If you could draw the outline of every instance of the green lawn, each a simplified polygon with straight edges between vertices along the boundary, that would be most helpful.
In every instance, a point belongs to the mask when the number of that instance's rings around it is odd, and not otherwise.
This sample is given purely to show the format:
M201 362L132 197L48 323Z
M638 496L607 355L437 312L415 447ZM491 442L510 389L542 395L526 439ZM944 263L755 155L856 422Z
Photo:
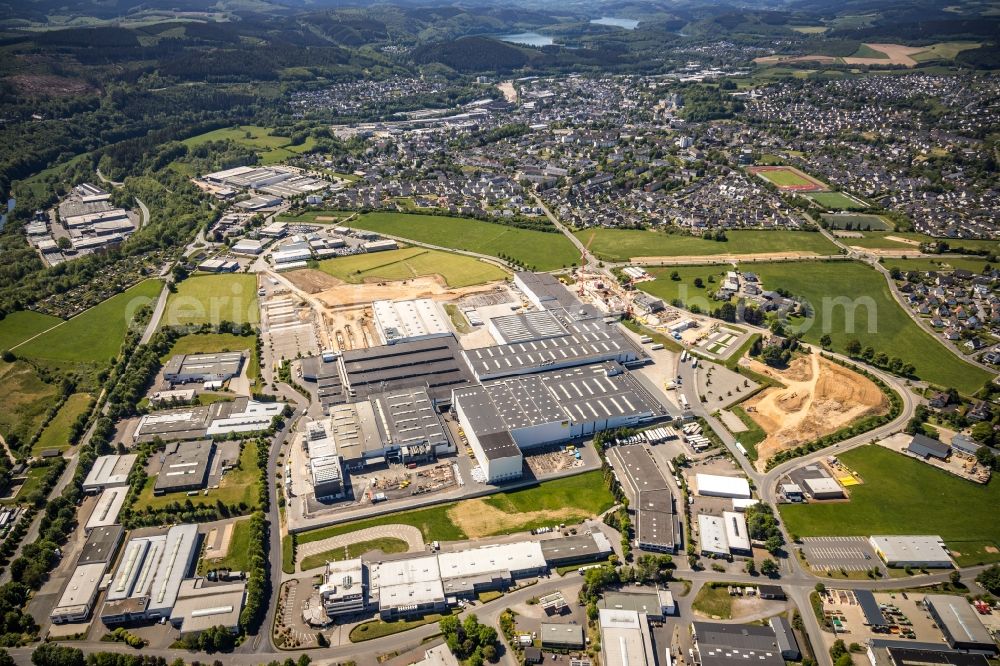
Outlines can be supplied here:
M692 609L712 618L725 619L732 619L732 604L733 598L729 593L725 583L714 586L707 582L700 590L692 602Z
M378 619L358 624L350 631L349 638L352 643L356 643L381 638L399 633L432 623L440 621L446 615L436 614L429 614L418 618L407 620L397 620L388 622Z
M257 277L252 274L227 274L225 275L202 275L190 277L178 284L176 292L170 294L161 320L162 325L217 324L226 320L236 323L247 323L256 324L260 321L257 294Z
M151 279L138 284L127 290L104 301L18 348L18 355L43 361L102 364L110 360L118 353L128 326L139 307L153 304L161 291L162 285L159 280Z
M851 536L923 534L940 535L951 548L961 554L960 562L1000 559L1000 554L984 552L986 547L1000 545L1000 524L991 510L1000 503L1000 483L995 479L985 486L966 481L914 459L876 445L867 445L839 455L845 465L859 474L865 483L850 488L850 501L846 503L786 504L778 505L789 532L798 536Z
M946 387L954 387L967 395L977 391L990 377L990 373L960 361L913 321L892 296L885 279L872 268L858 262L796 262L792 263L759 263L741 267L754 272L760 277L764 289L785 288L794 295L805 299L811 306L812 314L802 322L804 339L815 344L825 332L833 339L833 350L843 352L848 339L857 338L863 345L899 358L915 367L917 376L931 383Z
M718 242L683 233L671 234L649 230L602 229L584 229L574 233L589 248L594 255L606 261L627 261L633 257L658 256L700 256L734 254L753 254L791 251L808 252L820 255L838 254L838 248L818 232L785 231L734 230L726 232L727 242Z
M456 331L461 334L472 331L472 327L463 313L459 309L457 305L453 304L445 304L444 308Z
M465 540L466 535L460 528L453 524L446 511L455 504L445 504L427 508L401 512L298 533L296 538L299 545L377 526L402 524L414 526L421 530L425 543L436 540L445 541Z
M218 500L231 507L244 503L252 510L256 508L259 498L260 472L257 462L257 447L256 440L248 440L242 449L238 467L229 471L223 476L218 489L209 489L207 496L202 490L195 496L188 496L183 492L168 493L157 497L153 492L156 476L148 477L134 504L137 510L158 510L175 502L183 504L189 499L194 506L215 505Z
M688 307L696 304L703 312L720 306L722 301L716 301L713 296L723 283L726 271L731 270L731 266L706 265L706 266L649 267L645 269L657 280L642 282L637 285L639 289L661 299L668 304L678 300ZM700 277L703 287L695 286L694 281ZM670 275L676 271L680 280L673 280Z
M358 213L355 211L345 210L341 211L335 210L309 210L296 215L279 215L277 219L285 222L301 224L305 223L316 224L326 224L339 225L342 220Z
M853 198L839 192L819 192L808 196L821 205L829 209L840 210L861 210L869 207L866 204L858 202Z
M985 267L990 262L985 258L952 257L945 255L938 259L922 258L894 259L883 259L883 264L887 269L898 268L903 272L912 271L923 272L927 271L950 272L959 269L967 270L980 275Z
M242 519L234 522L228 550L225 556L219 559L210 561L203 559L199 561L198 568L199 573L204 574L210 569L220 569L225 568L231 571L245 571L249 570L250 526L250 519Z
M523 265L544 271L567 267L579 261L579 256L571 242L560 233L529 230L474 219L390 212L364 213L348 224L353 227L396 236L443 247L470 251L493 256L504 254L516 260Z
M471 257L417 247L408 247L395 250L327 259L319 262L318 267L324 272L350 283L405 280L420 276L440 275L450 287L464 287L502 280L508 277L508 273L499 267Z
M749 429L741 433L734 433L734 437L740 442L747 451L749 460L755 461L758 456L756 446L766 438L767 434L745 411L742 407L737 405L730 409L744 424Z
M885 52L876 50L865 44L861 44L856 52L850 57L859 58L889 59L889 56Z
M941 42L933 45L926 50L910 56L918 62L926 62L934 60L952 60L962 51L980 47L982 42L958 41L951 42Z
M323 552L303 558L299 569L305 571L325 565L329 561L338 561L356 558L369 551L378 550L386 554L402 553L407 552L408 548L406 541L392 537L385 537L351 544L345 548L340 548Z
M90 406L91 396L83 393L76 393L69 396L56 415L48 424L32 449L32 455L38 455L47 449L57 449L63 452L70 447L69 436L69 428L79 415L85 412Z
M41 488L49 470L47 465L31 466L24 474L25 479L23 484L18 488L16 493L10 500L0 500L0 506L11 506L26 501L32 493Z
M31 311L17 311L9 314L0 321L0 350L10 350L29 338L62 322L59 318Z
M818 184L809 178L804 177L790 168L785 169L780 169L764 171L754 174L765 179L779 187L790 187L813 186Z

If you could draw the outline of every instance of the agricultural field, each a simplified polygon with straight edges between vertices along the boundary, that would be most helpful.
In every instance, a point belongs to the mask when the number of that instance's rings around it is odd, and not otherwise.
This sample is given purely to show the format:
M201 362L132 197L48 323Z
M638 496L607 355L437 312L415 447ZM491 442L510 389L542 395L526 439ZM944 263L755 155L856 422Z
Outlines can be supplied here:
M749 172L770 182L780 189L787 191L820 191L828 189L827 185L805 174L796 168L787 166L774 166L770 167L749 167Z
M69 396L55 416L46 426L32 449L32 455L39 455L44 451L51 449L62 451L68 450L70 446L69 437L69 431L71 426L79 416L87 411L91 404L91 395L83 393L76 393Z
M981 42L961 41L953 41L936 43L925 50L910 56L918 62L927 62L935 60L953 60L960 52L971 49L977 48L981 46Z
M31 311L17 311L9 314L0 321L0 350L10 350L21 344L26 340L60 323L62 320L56 317Z
M17 360L12 363L0 361L0 389L4 393L3 407L0 411L0 436L4 437L12 447L19 442L27 442L40 428L46 413L58 394L57 386L43 382L32 365L24 360Z
M903 272L914 271L923 272L927 271L948 272L960 269L969 271L980 275L987 265L991 265L985 257L978 258L966 257L951 257L946 255L939 258L916 258L894 259L884 259L882 263L887 269L898 268Z
M985 486L966 481L912 458L876 445L867 445L838 455L842 462L861 477L863 483L850 489L850 501L845 503L783 504L779 508L789 532L800 537L815 536L868 536L874 534L934 534L942 537L962 565L1000 560L1000 525L990 512L981 509L1000 503L1000 483L995 479Z
M872 232L862 232L864 237L859 239L850 239L850 244L865 248L910 249L918 249L920 243L933 242L939 240L944 240L954 253L987 251L992 254L1000 254L1000 242L993 240L948 239L938 239L917 232L903 232L897 231L888 233Z
M809 198L828 209L837 210L861 210L870 207L863 202L855 199L854 197L846 195L840 192L821 192L809 195Z
M728 266L707 265L703 266L649 267L645 269L657 279L653 281L640 282L636 287L668 303L680 301L688 308L696 304L702 312L717 307L721 303L712 297L722 284L727 269L732 269ZM693 282L700 278L703 286L699 288ZM676 271L680 280L674 280L670 277Z
M279 215L276 220L293 224L331 224L338 225L344 219L357 215L357 211L321 210L317 211L309 210L296 215Z
M987 372L958 359L914 322L892 296L885 279L872 268L856 262L796 262L792 263L758 263L740 267L758 274L765 290L782 288L809 302L812 312L800 325L806 342L815 343L826 333L832 338L834 350L842 352L848 340L856 337L863 346L869 346L892 357L896 356L915 367L917 376L936 385L955 388L968 395L976 391L991 377Z
M523 265L541 271L546 271L570 266L579 261L579 257L573 245L560 233L521 229L474 219L442 216L384 212L365 213L350 222L349 226L408 239L442 247L469 251L492 256L506 255Z
M269 165L283 162L311 148L315 143L315 138L309 137L302 145L292 146L289 137L270 135L271 129L258 126L244 126L219 129L187 139L183 143L191 148L210 142L228 140L255 150L260 157L262 165Z
M257 277L251 274L228 274L224 275L202 275L189 277L177 285L176 292L170 294L161 321L162 326L211 324L216 325L223 321L255 324L259 323L259 310L256 292L257 288Z
M347 282L357 284L374 281L388 281L405 280L417 277L439 275L449 287L466 287L505 279L509 274L500 267L472 257L418 247L409 247L395 250L327 259L319 262L318 267L323 272Z
M614 504L614 498L606 488L600 470L546 482L533 487L496 494L486 498L467 500L346 523L300 533L296 538L299 545L377 526L399 524L410 525L420 529L425 542L437 540L452 541L524 531L544 526L578 522L607 510Z
M824 214L820 215L827 224L829 228L842 230L847 229L859 231L885 231L893 229L893 224L882 216L855 213L849 214ZM857 239L851 238L844 238L844 243L850 245Z
M93 369L104 365L118 353L129 325L139 307L153 305L163 286L159 280L151 279L140 283L108 299L19 347L16 351L18 355L62 368L79 369Z
M666 256L670 257L724 255L759 254L786 252L796 252L808 255L832 255L838 253L839 248L818 232L786 231L727 230L725 242L704 239L700 237L682 233L672 234L651 230L601 229L581 229L574 233L596 257L606 261L627 261L634 257L647 257Z

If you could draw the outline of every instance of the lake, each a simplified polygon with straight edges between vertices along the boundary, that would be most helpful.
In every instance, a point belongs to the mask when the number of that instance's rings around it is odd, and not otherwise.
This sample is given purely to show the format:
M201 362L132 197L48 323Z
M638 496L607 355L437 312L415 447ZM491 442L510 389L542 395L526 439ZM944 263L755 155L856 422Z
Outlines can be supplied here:
M511 34L499 36L498 39L505 42L537 47L553 45L555 43L552 37L534 32L525 32L523 33Z
M627 30L633 30L638 26L639 22L638 20L610 17L600 17L602 18L590 20L592 24L620 27Z

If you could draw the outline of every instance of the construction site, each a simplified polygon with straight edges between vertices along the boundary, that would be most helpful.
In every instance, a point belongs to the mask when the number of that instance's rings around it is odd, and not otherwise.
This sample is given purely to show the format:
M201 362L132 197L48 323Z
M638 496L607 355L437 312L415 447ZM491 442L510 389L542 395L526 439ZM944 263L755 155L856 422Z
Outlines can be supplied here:
M889 408L888 400L876 384L859 374L824 358L818 352L794 359L786 368L779 370L754 360L745 360L749 369L777 380L784 387L770 387L743 403L744 410L768 435L757 447L758 457L756 464L762 471L768 459L777 453L834 432L856 420L867 416L886 413Z

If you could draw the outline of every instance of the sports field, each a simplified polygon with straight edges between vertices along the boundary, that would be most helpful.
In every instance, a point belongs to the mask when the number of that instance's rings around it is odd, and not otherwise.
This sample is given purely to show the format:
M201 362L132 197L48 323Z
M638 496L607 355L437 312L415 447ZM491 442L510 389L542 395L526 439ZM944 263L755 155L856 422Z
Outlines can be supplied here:
M824 213L821 216L831 229L848 229L858 231L870 231L890 230L894 227L889 221L880 216L854 213L848 214L830 214ZM857 239L848 238L844 240L846 244L850 245Z
M868 208L868 205L840 192L819 192L808 196L826 209L838 210L860 210Z
M607 489L601 471L592 471L578 475L545 482L533 487L493 495L486 498L468 500L347 523L303 532L297 535L297 543L303 544L376 526L398 524L410 525L419 528L425 541L450 541L503 534L565 523L578 522L584 518L600 514L614 504L614 498Z
M153 305L162 288L162 283L155 279L150 279L108 299L19 347L15 352L20 356L58 364L75 363L104 364L118 353L128 326L139 307Z
M867 445L838 455L845 465L859 474L864 483L851 487L849 503L781 504L779 509L788 531L796 536L869 536L875 534L932 534L942 536L962 564L1000 559L1000 523L986 507L993 507L1000 503L1000 483L995 479L985 486L966 481L899 453L874 445Z
M702 256L732 254L762 254L780 252L800 252L821 255L838 254L838 248L818 232L786 231L726 230L726 242L714 241L684 233L672 234L652 230L600 229L581 229L574 233L594 255L605 261L627 261L633 257L668 256Z
M571 242L561 234L516 228L475 219L390 212L365 213L350 222L349 226L409 239L442 247L464 250L492 256L506 255L523 265L537 270L544 271L567 267L579 261L579 256Z
M255 324L259 322L259 310L256 292L257 288L257 277L251 274L227 274L225 275L201 275L189 277L177 285L176 292L170 294L161 321L161 325L218 324L224 321Z
M772 183L783 191L803 192L824 191L829 187L820 181L809 176L794 167L786 166L761 166L748 168L750 172Z
M810 305L813 314L802 321L804 340L816 344L824 333L830 334L834 351L843 352L848 339L857 338L862 344L913 365L919 378L940 386L953 387L968 395L976 391L990 378L989 373L958 359L914 322L891 295L886 281L875 269L857 262L815 262L757 263L740 267L758 274L765 289L774 290L784 288L794 295L805 299Z
M29 338L42 332L60 323L60 318L31 311L17 311L9 314L0 321L0 350L10 350Z
M261 158L261 163L265 165L276 164L297 156L315 144L315 139L310 136L302 145L292 146L289 137L269 135L270 129L258 126L243 126L219 129L184 140L183 143L189 147L195 147L213 141L229 140L255 150Z
M38 455L49 449L57 449L63 452L70 447L69 436L70 427L79 415L87 411L91 403L91 396L83 393L75 393L68 397L54 418L50 421L42 432L38 440L32 448L32 455Z
M498 266L467 256L417 247L409 247L396 250L334 258L320 261L318 265L319 269L328 274L350 283L361 283L374 280L395 281L424 276L440 275L450 287L462 287L476 285L505 279L509 274Z

